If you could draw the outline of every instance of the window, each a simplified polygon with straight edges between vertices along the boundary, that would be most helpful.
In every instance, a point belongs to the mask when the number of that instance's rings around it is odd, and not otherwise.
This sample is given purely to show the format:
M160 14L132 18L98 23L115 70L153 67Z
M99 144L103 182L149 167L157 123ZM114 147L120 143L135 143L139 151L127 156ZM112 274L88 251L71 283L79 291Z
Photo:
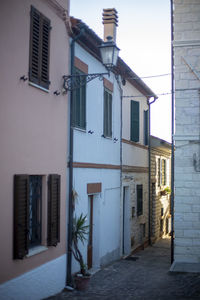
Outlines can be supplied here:
M160 219L160 233L163 234L163 219Z
M147 110L145 111L144 112L144 145L148 145L148 136L149 132L148 127L148 118L149 120L148 115L148 110Z
M107 137L112 137L112 94L109 90L105 89L104 90L104 136Z
M79 76L75 78L77 82L80 87L73 90L73 126L78 128L85 129L86 129L86 87L85 78L80 76L79 78ZM77 75L83 75L84 73L79 70L75 68L75 70L74 74Z
M158 186L165 185L166 185L166 178L167 180L166 173L166 159L164 159L158 158Z
M29 253L29 249L33 247L41 244L42 238L41 234L42 230L42 201L45 201L42 198L42 175L15 175L14 178L14 250L14 259L21 259ZM48 221L47 244L49 246L56 246L60 239L60 175L54 174L49 175L48 186L48 215L47 217Z
M162 159L161 170L161 175L162 173L161 180L161 185L166 185L166 160L164 159Z
M34 175L30 176L29 177L29 247L35 246L41 244L41 229L42 209L42 176Z
M131 120L130 137L131 141L138 142L139 142L139 102L131 100Z
M139 216L143 214L143 185L137 185L137 216Z
M170 233L169 232L169 220L170 219L166 218L166 234Z
M49 59L50 37L50 20L47 18L32 6L31 7L31 12L30 35L30 51L29 58L29 81L46 89L49 89Z

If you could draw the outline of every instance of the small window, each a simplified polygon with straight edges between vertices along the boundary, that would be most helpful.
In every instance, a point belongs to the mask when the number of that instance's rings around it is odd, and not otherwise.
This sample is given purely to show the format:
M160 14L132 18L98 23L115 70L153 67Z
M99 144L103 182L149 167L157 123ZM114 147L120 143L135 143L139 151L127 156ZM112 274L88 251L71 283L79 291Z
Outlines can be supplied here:
M46 89L49 89L49 61L50 39L50 20L47 18L31 5L30 39L29 70L29 81Z
M166 234L170 233L169 232L169 220L170 219L166 218Z
M164 208L161 208L161 217L164 216Z
M131 119L130 133L130 137L131 141L138 142L139 142L139 102L131 100L131 116L130 121Z
M104 136L107 137L112 137L112 94L109 90L105 89L104 92Z
M85 129L86 129L86 84L85 77L80 75L84 75L84 73L79 70L75 68L74 75L77 75L76 79L75 79L78 84L79 87L73 90L73 126L78 128Z
M160 233L163 234L163 219L160 219Z
M139 216L143 214L143 185L137 185L137 216Z

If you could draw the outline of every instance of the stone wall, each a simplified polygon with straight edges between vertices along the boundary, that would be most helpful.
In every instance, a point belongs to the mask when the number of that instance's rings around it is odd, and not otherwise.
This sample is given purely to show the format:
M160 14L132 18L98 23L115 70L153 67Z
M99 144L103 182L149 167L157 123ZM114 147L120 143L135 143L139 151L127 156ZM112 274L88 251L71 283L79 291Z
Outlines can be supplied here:
M199 96L200 82L200 77L199 73L200 67L200 0L174 0L174 42L175 64L175 161L175 197L174 201L175 205L174 222L175 237L174 246L175 262L189 262L196 263L200 262L200 175L200 166L199 162L200 152L200 105L199 107L200 100Z

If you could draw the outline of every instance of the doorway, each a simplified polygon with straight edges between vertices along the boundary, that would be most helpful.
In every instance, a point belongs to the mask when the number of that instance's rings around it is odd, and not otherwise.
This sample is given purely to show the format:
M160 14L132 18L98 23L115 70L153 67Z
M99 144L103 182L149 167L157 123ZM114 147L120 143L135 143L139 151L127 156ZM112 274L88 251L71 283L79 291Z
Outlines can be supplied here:
M93 265L92 263L93 261L93 195L90 195L89 198L89 229L89 237L88 241L87 256L87 261L88 269L91 269Z
M131 245L130 228L130 187L126 186L124 186L123 189L123 213L122 232L122 253L123 255L127 255L130 254L131 249Z

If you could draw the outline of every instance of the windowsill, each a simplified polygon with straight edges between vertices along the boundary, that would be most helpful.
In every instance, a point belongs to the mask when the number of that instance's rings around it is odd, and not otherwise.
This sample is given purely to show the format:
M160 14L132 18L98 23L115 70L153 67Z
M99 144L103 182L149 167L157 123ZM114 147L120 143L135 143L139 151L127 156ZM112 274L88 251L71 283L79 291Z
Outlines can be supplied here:
M49 90L38 85L34 83L29 81L29 85L30 85L39 89L46 92L47 93L49 93Z
M73 129L78 131L86 133L86 129L77 127L74 126Z
M105 139L112 140L112 137L104 136L103 133L101 137Z
M29 249L29 253L25 256L28 257L30 257L34 255L38 254L47 250L49 249L45 246L39 245L40 246L36 246Z

